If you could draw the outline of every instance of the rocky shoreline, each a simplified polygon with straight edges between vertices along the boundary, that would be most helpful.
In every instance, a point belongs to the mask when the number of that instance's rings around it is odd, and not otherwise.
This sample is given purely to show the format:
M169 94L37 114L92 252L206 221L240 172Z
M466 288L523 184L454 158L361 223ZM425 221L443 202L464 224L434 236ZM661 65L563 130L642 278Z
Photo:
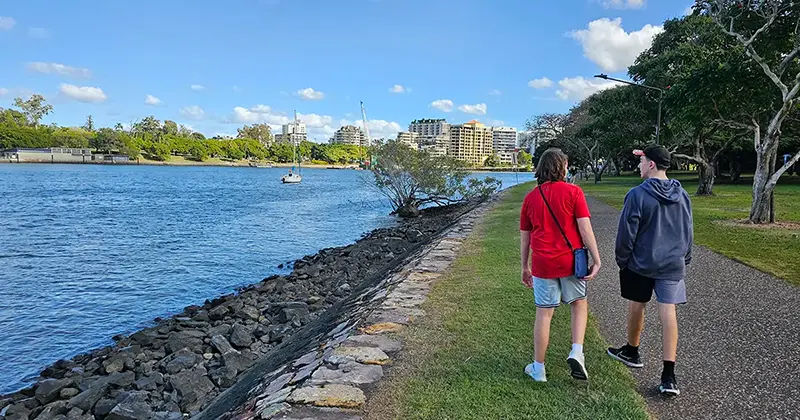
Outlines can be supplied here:
M60 360L44 370L34 385L10 395L0 395L0 420L180 419L198 414L221 394L238 383L268 355L290 359L298 349L291 344L294 334L310 328L319 318L332 317L345 300L363 289L365 279L373 278L399 264L410 252L420 248L474 205L462 205L428 210L419 218L401 222L397 227L374 230L352 245L327 249L295 261L291 275L269 277L258 283L200 305L187 307L180 313L168 319L155 318L155 325L127 336L114 336L116 344L79 355L69 360Z

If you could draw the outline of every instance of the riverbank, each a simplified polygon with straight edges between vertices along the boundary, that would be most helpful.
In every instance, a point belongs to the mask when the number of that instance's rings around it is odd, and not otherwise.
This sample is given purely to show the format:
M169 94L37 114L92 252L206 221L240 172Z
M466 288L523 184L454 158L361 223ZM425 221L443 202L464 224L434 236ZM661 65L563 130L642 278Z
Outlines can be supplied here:
M209 166L226 167L252 167L255 169L268 167L281 168L290 168L295 166L291 163L257 162L250 161L245 159L241 160L230 160L215 158L211 158L204 161L198 161L179 156L174 156L168 161L159 161L142 158L125 162L110 162L100 161L78 162L20 162L5 160L0 160L0 164L8 164L12 165L21 164L63 164L86 165L138 165L161 166L198 166L205 167ZM357 167L357 165L327 164L302 163L302 168L329 169L351 169Z
M563 306L556 310L551 327L551 339L547 357L548 383L535 383L522 370L533 359L532 326L536 315L531 291L520 284L518 220L521 202L533 184L525 184L510 189L502 201L494 206L464 244L452 266L436 282L421 309L427 315L396 336L406 347L394 360L387 381L382 382L367 406L367 419L583 419L650 419L642 397L637 394L633 380L627 369L605 355L606 343L600 335L595 317L590 315L585 344L586 364L591 379L584 382L571 379L566 361L571 342L569 306ZM609 277L595 281L614 282Z
M44 370L35 385L10 395L0 396L0 418L7 420L50 418L63 413L71 419L136 418L176 419L197 413L215 397L239 380L239 376L264 355L346 297L365 279L383 269L399 256L420 245L449 223L462 207L453 207L428 211L425 217L403 222L399 226L375 230L354 244L345 247L324 249L318 253L294 261L292 274L285 276L273 276L237 292L208 301L202 305L190 306L171 318L155 320L155 325L130 335L114 337L116 344L57 362Z

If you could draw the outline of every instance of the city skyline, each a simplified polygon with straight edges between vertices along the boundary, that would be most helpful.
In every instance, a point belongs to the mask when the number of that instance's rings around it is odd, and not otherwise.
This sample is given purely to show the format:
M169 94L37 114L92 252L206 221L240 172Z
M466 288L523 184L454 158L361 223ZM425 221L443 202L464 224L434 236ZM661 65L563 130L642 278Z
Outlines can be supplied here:
M441 0L431 3L414 0L350 0L337 5L309 1L255 0L233 5L199 0L190 9L181 4L146 1L136 6L88 0L84 8L38 0L6 4L0 7L0 38L7 47L0 61L0 107L11 107L15 97L41 93L55 109L43 122L79 127L90 113L99 126L125 125L149 115L183 124L208 136L235 135L237 126L267 122L275 135L293 119L293 109L307 126L309 140L326 143L340 126L361 124L359 101L364 100L372 138L394 138L415 117L445 118L459 124L475 119L491 126L524 127L525 119L539 112L565 112L573 103L611 84L590 78L600 71L625 78L625 67L647 47L665 19L682 15L690 1L668 5L644 0L572 0L555 4L536 5L514 0L498 6ZM480 17L484 23L465 32L443 25L416 25L439 15L449 22ZM349 28L336 23L354 20L364 23ZM76 27L69 22L89 22ZM477 51L484 61L475 61Z

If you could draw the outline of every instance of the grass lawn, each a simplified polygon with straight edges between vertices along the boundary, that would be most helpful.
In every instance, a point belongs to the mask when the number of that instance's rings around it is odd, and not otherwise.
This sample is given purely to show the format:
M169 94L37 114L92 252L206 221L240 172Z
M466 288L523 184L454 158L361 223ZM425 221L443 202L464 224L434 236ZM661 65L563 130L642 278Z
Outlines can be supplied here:
M571 345L569 307L558 308L552 323L551 342L546 362L549 383L536 383L523 373L524 366L533 360L532 328L535 314L532 292L520 284L518 221L521 201L533 185L529 183L513 188L508 196L487 217L485 222L464 245L460 256L449 272L436 283L424 307L427 315L402 334L406 348L395 362L387 381L383 382L367 407L371 419L649 419L644 400L635 392L633 380L626 368L605 355L606 342L599 335L595 320L590 319L585 348L589 382L579 382L569 376L566 358Z
M761 227L738 225L732 222L748 219L752 192L752 185L742 184L732 185L718 184L714 186L715 197L692 197L695 227L695 240L697 244L704 245L731 258L784 279L795 285L800 285L800 260L793 256L800 256L800 177L791 177L785 176L775 190L776 218L777 222L789 222L795 226ZM585 192L617 208L621 208L625 195L629 189L642 181L637 177L606 177L601 184L586 183L580 184ZM692 196L696 190L697 186L696 175L682 174L677 177Z

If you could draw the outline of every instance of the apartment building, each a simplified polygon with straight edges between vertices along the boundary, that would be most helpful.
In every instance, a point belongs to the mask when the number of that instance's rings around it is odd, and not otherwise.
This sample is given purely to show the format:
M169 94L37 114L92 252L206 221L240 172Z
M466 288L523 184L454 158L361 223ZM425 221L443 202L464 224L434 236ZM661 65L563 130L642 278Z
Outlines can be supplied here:
M412 121L409 127L409 132L416 133L421 137L428 137L432 138L447 134L450 128L450 124L444 119L420 119Z
M349 125L340 127L335 133L333 137L330 139L330 143L335 144L342 144L362 146L366 146L366 136L360 127Z
M415 132L398 132L397 138L397 142L400 143L405 144L414 150L419 150L419 141L420 135Z
M494 153L498 155L502 164L513 164L513 156L517 143L517 132L516 128L510 127L492 127L492 144Z
M275 136L276 142L288 142L294 144L298 144L303 141L307 141L307 131L305 123L298 121L297 123L293 122L282 125L282 133Z
M491 128L475 120L466 123L450 126L450 142L449 149L447 153L450 157L478 166L482 166L487 158L493 154L493 133Z

